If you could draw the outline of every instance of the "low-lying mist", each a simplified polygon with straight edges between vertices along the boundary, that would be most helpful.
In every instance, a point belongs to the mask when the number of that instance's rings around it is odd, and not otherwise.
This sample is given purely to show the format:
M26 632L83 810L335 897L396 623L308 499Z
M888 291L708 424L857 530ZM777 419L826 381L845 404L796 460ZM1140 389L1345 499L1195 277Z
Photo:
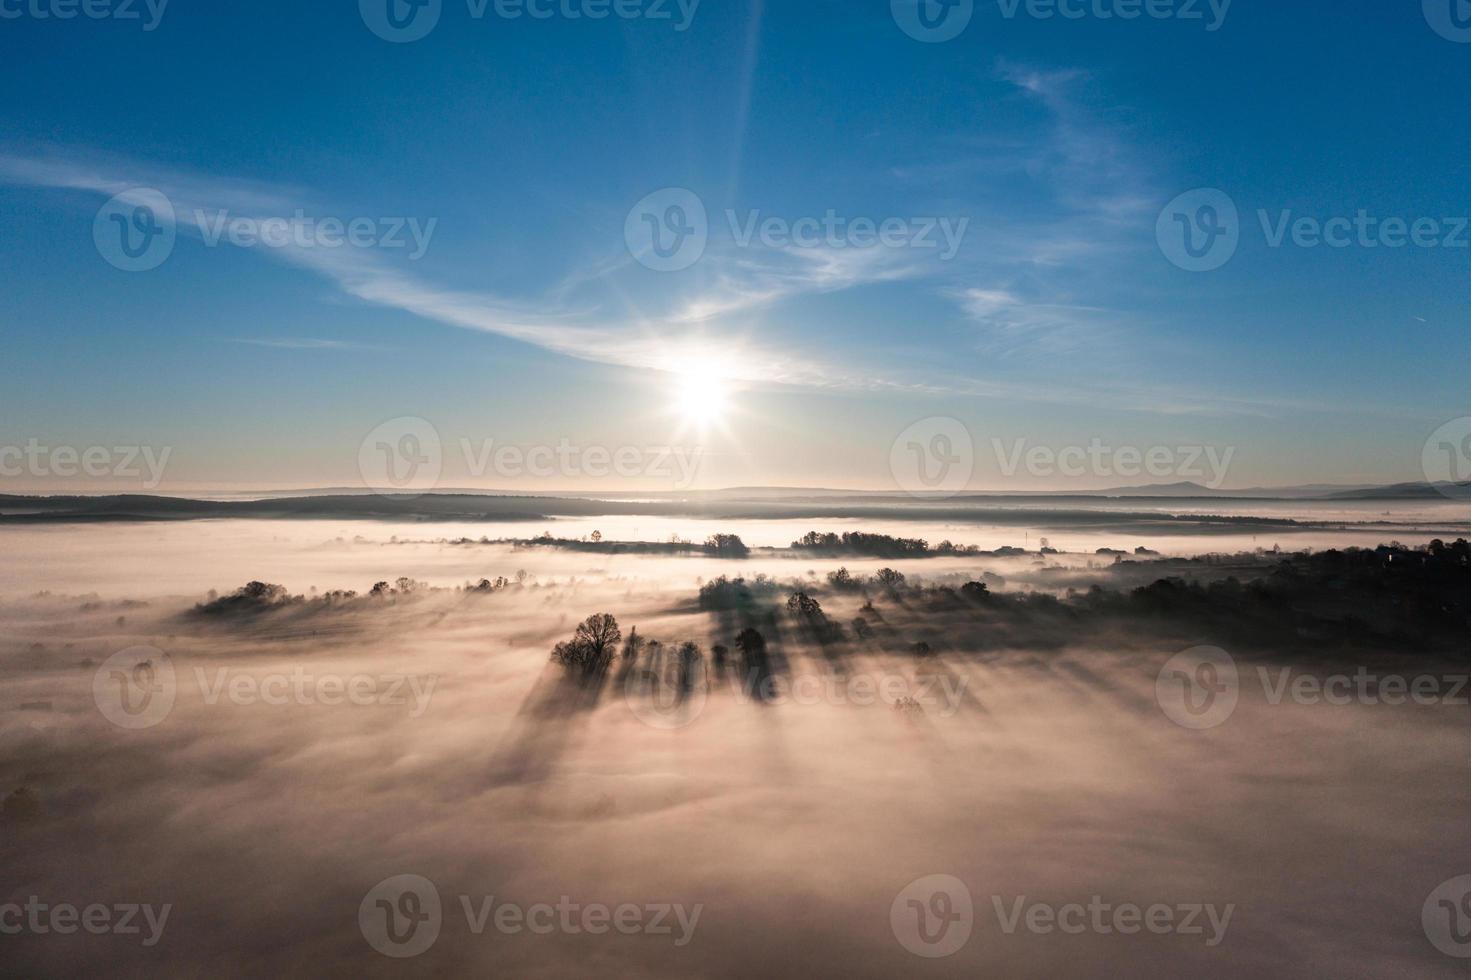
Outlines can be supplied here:
M785 552L743 559L552 548L356 540L337 525L209 523L10 532L0 611L0 798L6 883L0 902L149 907L137 929L4 934L5 974L572 975L1118 976L1122 974L1454 976L1454 965L1427 942L1420 915L1428 892L1471 866L1462 828L1467 805L1465 712L1466 562L1457 548L1301 557L1254 554L1200 561L1074 554L893 559ZM905 890L934 874L958 880L974 902L968 941L946 958L915 956ZM1202 909L1196 930L1037 929L1025 910L1094 902ZM1230 700L1189 698L1188 678L1233 670ZM417 916L433 941L414 949L382 934ZM1435 698L1387 697L1397 676L1435 680ZM406 874L431 882L438 915L422 886L410 897L388 881ZM1332 679L1369 670L1340 704Z

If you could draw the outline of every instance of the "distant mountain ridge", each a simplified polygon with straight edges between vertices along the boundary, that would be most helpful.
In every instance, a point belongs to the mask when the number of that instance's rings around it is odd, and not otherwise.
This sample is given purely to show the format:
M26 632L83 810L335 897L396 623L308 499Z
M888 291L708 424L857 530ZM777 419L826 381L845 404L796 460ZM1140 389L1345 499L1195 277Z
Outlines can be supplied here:
M933 506L963 507L967 503L1015 500L1095 501L1117 499L1190 500L1366 501L1471 500L1471 482L1451 483L1411 482L1384 486L1317 484L1283 487L1220 489L1186 481L1088 490L969 491L947 496L910 495L899 491L793 487L737 487L714 490L670 491L521 491L445 488L413 495L383 494L364 488L332 488L204 494L195 497L133 494L68 495L30 495L0 494L0 508L11 509L10 519L26 513L127 514L131 511L153 520L234 512L243 516L304 515L338 509L366 515L511 514L528 519L545 516L529 504L535 502L573 504L574 513L601 513L594 505L685 505L698 509L741 502L761 505L846 502L871 505L890 501Z
M941 500L845 491L801 495L800 489L763 497L749 489L714 493L564 496L473 493L432 493L415 495L331 494L206 500L142 495L28 497L0 495L0 525L163 522L209 519L352 520L418 522L554 522L559 519L628 516L673 517L712 521L773 520L878 520L974 523L1016 527L1047 526L1144 533L1166 526L1211 534L1226 531L1266 532L1342 525L1343 518L1249 514L1252 508L1222 507L1218 514L1188 501L1267 500L1240 496L1240 491L1194 496L1161 496L1158 486L1130 495L1125 487L1113 497L1097 494L965 495ZM1340 491L1329 497L1275 498L1295 500L1413 500L1438 491L1427 485L1410 484L1387 489L1394 497L1365 496L1366 491ZM1451 519L1435 526L1438 534L1464 535L1471 522ZM1189 489L1172 485L1177 495Z

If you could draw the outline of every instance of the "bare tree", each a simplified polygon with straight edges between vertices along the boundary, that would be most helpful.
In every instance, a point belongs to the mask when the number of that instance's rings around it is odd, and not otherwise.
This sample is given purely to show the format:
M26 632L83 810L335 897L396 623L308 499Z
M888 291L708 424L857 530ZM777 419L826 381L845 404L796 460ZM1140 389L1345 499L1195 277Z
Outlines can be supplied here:
M896 590L905 584L905 576L901 573L894 569L886 567L878 571L874 576L878 583L887 589Z
M552 653L552 660L566 667L582 669L586 673L595 673L607 664L621 636L621 632L615 618L609 614L596 614L589 617L577 627L572 640L557 644Z
M574 642L586 643L597 658L601 659L611 651L621 638L621 631L615 618L609 613L591 615L578 626L574 635Z

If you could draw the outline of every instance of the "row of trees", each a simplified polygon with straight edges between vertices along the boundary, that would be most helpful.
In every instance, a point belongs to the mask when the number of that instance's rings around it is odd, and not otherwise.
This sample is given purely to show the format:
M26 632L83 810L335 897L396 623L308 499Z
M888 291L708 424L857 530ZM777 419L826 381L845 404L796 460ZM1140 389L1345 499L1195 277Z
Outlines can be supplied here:
M731 610L746 608L764 598L773 597L781 591L781 585L765 574L759 574L749 579L742 577L731 578L720 576L703 584L699 591L699 605L702 610L710 611Z
M958 545L946 539L933 547L925 539L913 539L863 532L827 533L812 531L792 543L793 549L837 553L851 553L884 558L908 558L981 554L978 546Z
M846 567L842 567L828 574L827 579L829 586L839 591L858 591L864 588L865 581L852 575ZM894 569L886 567L877 571L870 580L874 584L890 591L897 591L906 585L906 576Z
M649 659L659 659L665 645L658 640L641 637L636 627L631 628L625 640L616 618L612 614L600 613L590 616L578 625L569 641L556 644L552 652L552 660L572 672L588 675L600 673L610 665L622 639L621 657L631 665L647 652ZM753 628L746 628L739 632L733 641L746 666L754 666L765 662L767 643L763 633ZM704 653L698 642L684 641L676 649L677 662L688 669L703 661ZM716 669L723 669L727 664L730 652L725 645L716 645L711 649Z
M716 557L724 558L741 559L749 556L750 550L740 537L734 534L715 534L707 538L705 545L706 551Z

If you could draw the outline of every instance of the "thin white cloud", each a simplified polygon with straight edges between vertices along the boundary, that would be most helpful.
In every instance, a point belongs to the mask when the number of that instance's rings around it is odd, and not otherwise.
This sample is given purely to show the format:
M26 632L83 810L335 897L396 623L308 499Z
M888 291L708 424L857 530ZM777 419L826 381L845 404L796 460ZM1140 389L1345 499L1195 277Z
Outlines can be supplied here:
M734 257L719 252L706 258L714 270L713 285L664 314L645 315L634 309L613 317L597 308L572 308L566 299L591 277L572 275L540 305L431 284L364 249L310 247L294 243L262 251L327 279L348 296L443 324L495 334L577 359L643 370L682 372L694 367L752 386L775 384L818 389L883 392L907 395L964 395L1032 402L1099 405L1158 412L1257 413L1263 403L1191 392L1183 398L1159 389L1135 390L1097 386L1063 388L957 377L911 380L850 369L730 333L715 337L704 326L803 294L822 293L933 274L922 258L894 249L807 249L751 250ZM290 216L302 207L303 195L253 182L209 179L112 158L75 159L55 152L30 156L0 155L0 183L81 191L110 196L140 187L157 188L173 201L179 231L203 238L205 217L223 210L260 220ZM973 315L1009 316L1033 330L1044 304L1024 304L1009 290L972 288L955 294ZM300 349L330 349L340 341L246 339L240 342ZM610 261L599 273L604 274L624 264Z
M933 273L916 256L899 249L824 246L748 250L741 255L713 254L704 259L715 268L714 282L680 304L670 318L675 323L703 322L768 307L795 296L836 292L870 284L902 281Z
M991 354L1010 355L1019 353L1048 356L1081 353L1104 342L1112 332L1119 317L1103 309L1075 304L1051 303L1025 300L1009 290L969 288L950 293L971 320L986 329L978 341L983 350Z

